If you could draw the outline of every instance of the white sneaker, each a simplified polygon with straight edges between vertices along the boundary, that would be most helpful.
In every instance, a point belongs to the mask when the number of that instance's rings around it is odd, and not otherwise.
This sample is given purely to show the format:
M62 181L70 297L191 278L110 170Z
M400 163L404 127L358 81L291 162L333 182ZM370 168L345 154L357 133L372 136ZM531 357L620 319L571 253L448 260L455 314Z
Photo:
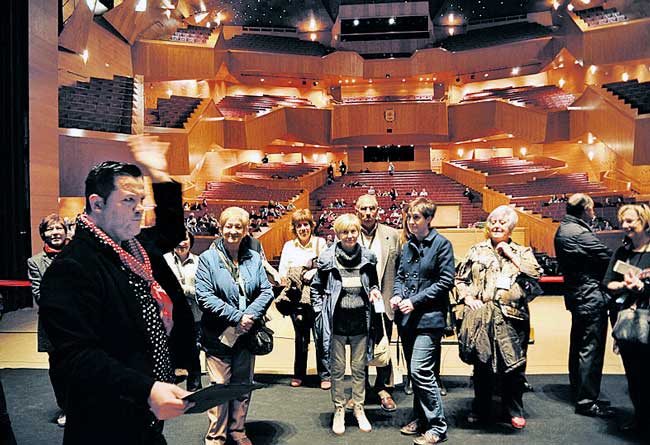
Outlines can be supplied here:
M372 432L372 427L370 423L365 414L363 407L364 406L356 405L354 407L354 415L357 421L359 428L362 432Z
M65 427L66 423L66 417L65 413L62 412L57 418L56 421L57 425L61 427Z
M332 430L335 434L340 435L344 434L345 430L345 411L344 407L337 407L334 414L332 426Z

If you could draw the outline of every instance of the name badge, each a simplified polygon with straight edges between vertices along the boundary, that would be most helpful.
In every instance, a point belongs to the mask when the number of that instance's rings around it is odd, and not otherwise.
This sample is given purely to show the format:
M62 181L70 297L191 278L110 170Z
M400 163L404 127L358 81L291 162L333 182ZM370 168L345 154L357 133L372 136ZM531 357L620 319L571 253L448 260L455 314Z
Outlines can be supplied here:
M378 299L373 302L375 312L379 314L380 313L385 313L385 305L383 299L382 297L382 299Z
M510 279L508 276L502 275L498 275L496 281L496 288L498 289L509 290L511 287Z

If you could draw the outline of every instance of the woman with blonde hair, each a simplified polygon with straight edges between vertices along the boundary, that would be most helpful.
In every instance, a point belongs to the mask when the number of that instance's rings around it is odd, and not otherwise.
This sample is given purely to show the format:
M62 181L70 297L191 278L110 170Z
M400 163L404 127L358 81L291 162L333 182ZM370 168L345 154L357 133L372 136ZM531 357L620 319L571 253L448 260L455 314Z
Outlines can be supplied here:
M612 257L603 281L615 299L617 312L624 309L650 309L650 281L648 276L650 271L650 208L644 204L627 204L619 208L618 215L619 223L625 234L624 245L618 248ZM648 420L650 416L650 383L647 376L650 371L650 344L617 338L615 329L616 346L621 356L628 382L629 394L634 406L634 419L629 423L622 426L622 430L634 430L647 433L649 428Z
M316 265L318 257L327 247L325 239L313 235L313 230L315 225L311 211L307 209L299 209L293 212L291 228L295 238L285 243L282 250L279 266L279 272L284 289L276 301L276 307L284 315L290 316L295 331L294 354L294 374L290 384L294 387L301 386L306 375L309 340L312 329L316 346L317 371L321 380L321 388L327 390L331 388L328 358L322 346L322 329L314 324L314 317L310 299L310 284L316 272Z
M255 356L247 348L247 335L256 323L260 323L273 299L273 292L267 277L260 254L244 245L242 241L248 232L249 213L238 207L229 207L222 212L219 219L223 236L215 241L210 248L200 255L196 275L196 298L203 313L201 320L201 346L206 352L206 363L211 381L221 384L243 384L252 382ZM251 445L245 431L245 422L250 400L250 393L208 410L210 425L205 437L205 445L225 444L227 439L238 445Z
M471 423L487 421L490 417L492 394L496 377L500 380L502 407L513 428L522 430L526 425L522 397L524 390L526 356L530 325L528 303L541 292L536 282L542 271L530 248L521 246L510 239L518 220L516 212L509 206L502 205L493 210L488 217L486 226L488 239L471 247L465 259L459 266L455 282L459 299L465 303L464 319L459 333L460 353L464 362L474 365L474 392L473 411L467 420Z
M330 369L332 381L331 395L335 406L332 429L335 434L340 435L345 432L345 406L347 402L343 385L346 366L345 346L349 343L351 348L350 365L352 372L352 395L354 402L354 415L362 432L369 432L373 429L365 414L364 408L365 394L365 372L369 357L373 354L375 332L371 309L371 303L382 300L377 277L375 254L358 243L359 235L361 231L361 222L355 214L342 214L334 221L334 228L338 241L322 253L318 259L317 272L311 283L311 300L317 319L322 324L324 346L330 355Z

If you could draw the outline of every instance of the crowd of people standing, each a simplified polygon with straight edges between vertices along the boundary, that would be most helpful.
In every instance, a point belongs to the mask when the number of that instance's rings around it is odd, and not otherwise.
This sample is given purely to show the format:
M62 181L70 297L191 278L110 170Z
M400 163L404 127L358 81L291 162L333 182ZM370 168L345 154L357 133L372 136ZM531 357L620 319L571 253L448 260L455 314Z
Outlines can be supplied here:
M526 427L523 399L530 328L529 303L541 293L537 280L542 272L531 249L511 240L518 214L509 206L496 207L486 219L486 240L473 245L464 259L456 266L452 244L431 225L437 208L424 189L410 193L401 230L380 223L376 194L365 194L355 201L354 212L341 214L332 222L336 238L326 240L315 235L316 222L308 209L293 210L291 221L293 237L284 244L278 271L270 270L260 243L250 236L251 214L237 206L224 209L217 220L220 232L210 248L197 257L190 253L194 237L184 226L179 188L160 167L160 152L135 141L134 154L153 176L158 218L156 227L140 232L144 193L142 173L135 165L111 162L94 167L86 182L86 213L77 219L77 235L66 247L66 224L55 214L44 219L40 229L45 251L29 260L34 297L40 307L43 341L49 340L50 376L64 419L66 444L84 443L108 415L120 421L95 443L164 443L162 420L178 416L192 407L174 369L187 369L188 391L201 389L199 349L204 352L210 382L224 384L252 384L255 358L252 341L275 298L277 310L291 318L295 336L292 388L304 385L310 334L314 339L320 388L330 392L333 408L331 430L339 436L346 432L345 410L351 410L361 432L373 431L365 410L365 403L377 403L384 412L396 412L390 356L379 356L396 329L403 346L413 398L412 417L399 430L416 444L444 443L449 435L439 377L441 342L449 328L450 292L455 289L456 303L462 303L457 329L461 360L473 366L474 398L469 423L506 421L517 431ZM650 268L650 208L632 203L619 208L618 217L627 242L613 253L598 241L589 225L595 204L587 195L577 194L567 198L567 213L556 235L556 252L568 289L565 300L572 317L569 376L577 414L608 418L614 411L599 396L608 319L623 309L648 309L650 290L644 271ZM621 337L615 342L624 364L636 417L625 428L646 431L650 397L648 344ZM249 393L209 409L205 445L232 443L250 445L245 426L250 400ZM351 349L352 395L348 400L345 388L346 345ZM493 388L500 388L502 413L492 410ZM369 365L378 368L374 386L369 386Z

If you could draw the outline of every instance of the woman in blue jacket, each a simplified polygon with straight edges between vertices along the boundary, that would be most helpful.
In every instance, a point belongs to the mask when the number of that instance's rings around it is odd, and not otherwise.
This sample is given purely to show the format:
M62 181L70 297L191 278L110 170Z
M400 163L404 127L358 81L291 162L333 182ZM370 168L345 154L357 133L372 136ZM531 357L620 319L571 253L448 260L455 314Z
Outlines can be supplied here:
M400 264L394 284L394 297L390 300L395 312L395 320L401 337L414 391L414 420L400 429L401 433L408 435L420 435L414 440L415 444L435 444L447 440L447 424L443 410L439 387L434 372L436 357L436 350L440 348L449 304L448 294L454 283L454 257L451 243L430 226L436 210L435 204L426 198L416 198L409 204L407 210L406 227L408 236L401 253Z
M242 239L248 234L249 214L239 207L229 207L220 214L223 237L215 241L207 251L200 255L196 276L196 294L199 305L203 313L201 321L202 332L201 345L206 352L206 363L211 381L221 384L249 383L253 380L254 356L246 347L245 337L256 321L261 321L273 299L273 292L263 267L262 259L258 253L241 245ZM245 434L245 421L249 405L250 393L208 410L210 424L205 439L205 445L223 445L227 439L238 445L250 445L251 441Z

